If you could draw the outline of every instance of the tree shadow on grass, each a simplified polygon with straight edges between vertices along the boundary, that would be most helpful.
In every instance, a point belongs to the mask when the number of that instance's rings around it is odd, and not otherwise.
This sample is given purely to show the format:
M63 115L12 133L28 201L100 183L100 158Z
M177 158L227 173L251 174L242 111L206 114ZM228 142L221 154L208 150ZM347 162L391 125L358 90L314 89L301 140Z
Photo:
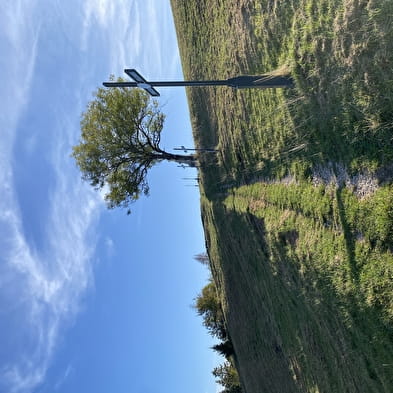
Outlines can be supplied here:
M342 229L344 234L344 237L349 264L351 277L356 286L359 282L359 271L356 265L355 248L355 240L353 236L352 232L346 218L346 211L341 195L341 190L337 188L336 193L337 207Z
M341 392L386 392L393 382L382 365L392 363L393 341L372 310L363 309L355 301L349 308L343 303L328 276L310 266L306 272L300 270L300 262L291 250L296 245L297 235L295 231L273 234L267 233L263 218L256 216L248 210L242 213L220 203L214 203L214 214L216 222L218 252L221 263L223 289L227 300L227 321L237 356L241 376L248 392L268 391L281 393L307 391L317 388L322 392L334 391Z

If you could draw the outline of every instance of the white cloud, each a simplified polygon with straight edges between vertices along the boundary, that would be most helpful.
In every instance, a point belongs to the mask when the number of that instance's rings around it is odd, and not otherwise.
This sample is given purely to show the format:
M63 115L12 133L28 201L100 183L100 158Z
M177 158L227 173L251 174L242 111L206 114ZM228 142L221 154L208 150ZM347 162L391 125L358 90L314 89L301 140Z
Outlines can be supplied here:
M0 288L2 298L12 300L17 291L19 299L15 310L23 323L19 328L24 332L19 332L27 341L29 350L22 355L22 360L8 364L1 370L0 380L3 385L7 383L7 390L11 392L22 392L29 391L42 381L49 365L59 336L64 326L70 323L78 310L80 297L92 282L92 270L91 259L95 244L95 236L92 229L102 207L100 199L77 180L76 174L66 175L71 172L63 164L56 167L58 174L57 179L58 183L50 200L50 217L47 223L47 250L38 254L27 241L23 232L21 219L12 189L8 186L8 191L2 194L0 206L1 212L1 229L8 234L1 240L3 253L1 277L8 276L8 282L2 282Z
M55 384L54 386L54 390L59 390L59 389L69 377L73 372L74 369L73 369L72 365L68 365L63 374Z
M115 253L115 244L113 240L111 238L107 237L106 237L104 241L105 246L107 255L108 257L112 257Z
M46 229L46 249L37 251L26 237L23 227L25 218L20 211L14 186L13 159L13 149L16 142L15 137L20 118L29 103L30 89L34 77L41 23L36 14L36 2L29 0L5 3L0 18L0 49L4 49L0 64L2 71L2 87L0 98L2 109L0 120L2 135L0 146L0 295L3 322L2 339L8 345L16 345L8 354L9 359L0 364L0 391L15 393L31 391L44 380L60 335L66 326L72 322L78 310L81 296L92 283L92 259L95 243L94 227L102 205L98 196L80 182L79 177L69 158L69 138L72 131L66 129L59 133L59 139L52 157L53 165L56 175L56 182L49 200L49 217L42 217L42 224ZM30 139L25 146L34 149L34 139ZM102 10L98 15L100 19L106 10ZM6 322L10 327L5 330Z
M27 375L22 375L20 369L14 366L9 367L5 368L2 374L2 382L7 388L10 393L14 393L22 391L26 391L30 390L42 381L45 372L42 367L37 368L37 367L34 368L34 372ZM31 364L30 367L27 368L31 368Z
M109 51L103 55L110 59L114 73L124 68L124 58L128 55L125 50L128 45L126 40L132 38L127 36L127 32L131 25L131 20L136 21L136 25L131 27L138 39L139 29L139 18L138 5L132 1L128 0L119 0L115 2L108 0L87 0L84 4L84 12L83 29L81 43L83 49L87 49L90 38L94 39L95 34L103 34L104 39L108 42ZM139 40L131 43L139 50ZM131 11L136 8L136 14Z
M18 352L10 356L8 361L0 365L0 391L15 393L29 392L43 382L65 327L73 322L81 303L81 299L86 290L93 285L93 256L97 239L95 228L103 205L99 194L94 193L87 185L81 183L69 155L70 145L75 143L76 137L71 118L78 118L86 89L91 89L82 83L74 114L56 112L56 117L64 119L56 129L50 131L58 136L50 159L56 179L49 198L48 214L40 223L45 230L45 246L38 250L26 236L24 226L26 218L21 211L17 201L12 163L15 140L16 130L21 117L29 103L30 90L35 72L41 29L41 13L36 11L42 4L34 0L17 0L3 4L0 19L0 51L7 55L0 58L2 86L0 93L0 126L2 130L0 146L0 285L1 317L6 319L11 328L2 332L3 340L19 342ZM103 46L104 54L110 63L108 73L122 74L124 67L137 67L149 77L171 77L178 49L173 44L161 46L162 40L167 40L167 25L162 26L168 15L168 3L154 0L141 1L137 0L88 0L84 3L81 40L82 49L88 52L90 39L99 34L107 40ZM33 155L38 142L32 135L23 141L26 151ZM105 243L109 255L114 250L113 241L108 238ZM81 70L88 69L96 60L91 58L89 63L81 64ZM70 373L65 372L64 381ZM61 2L57 2L56 7L61 7Z
M105 37L108 41L109 52L103 55L109 58L111 72L123 76L123 69L128 67L135 68L140 68L142 73L147 72L151 78L171 78L175 72L175 68L179 66L178 48L172 37L173 32L172 27L168 22L172 19L171 10L168 2L153 0L121 0L114 2L110 0L89 0L85 3L84 12L84 28L82 36L82 47L87 48L89 37L97 33L93 25L99 26L101 31L105 32Z
M7 53L7 56L3 55L0 59L0 67L2 71L2 88L0 92L0 100L2 107L0 118L2 126L2 138L4 141L1 146L0 155L1 163L5 162L3 154L9 154L4 150L9 148L13 140L13 130L17 123L19 115L25 107L35 65L37 52L37 46L40 30L40 22L33 26L27 19L25 14L21 9L26 9L26 13L30 13L33 2L26 2L26 5L22 0L14 3L15 7L15 13L11 5L5 6L4 12L0 20L1 24L0 33L1 40L0 47L3 53Z

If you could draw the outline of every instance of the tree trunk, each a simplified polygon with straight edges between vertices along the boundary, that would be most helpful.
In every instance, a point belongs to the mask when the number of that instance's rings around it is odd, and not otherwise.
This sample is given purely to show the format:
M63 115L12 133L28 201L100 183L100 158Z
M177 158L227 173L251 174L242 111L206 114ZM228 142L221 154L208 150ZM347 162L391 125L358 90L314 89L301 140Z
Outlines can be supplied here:
M155 159L160 160L164 160L173 161L179 163L183 163L187 165L191 166L195 165L195 161L196 159L195 155L184 155L174 154L163 151L160 151L162 152L152 154L154 158Z
M193 155L183 155L168 153L164 152L163 155L162 153L163 159L170 161L177 161L175 162L184 161L194 161L196 157Z

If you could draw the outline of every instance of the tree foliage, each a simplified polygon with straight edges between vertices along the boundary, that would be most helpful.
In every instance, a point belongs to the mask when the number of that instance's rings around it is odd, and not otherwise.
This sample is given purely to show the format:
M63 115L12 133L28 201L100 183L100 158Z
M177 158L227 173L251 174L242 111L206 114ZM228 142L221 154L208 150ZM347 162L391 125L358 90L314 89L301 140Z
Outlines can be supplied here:
M203 265L210 267L210 262L208 254L205 252L201 252L203 253L199 253L194 256L194 259Z
M148 194L149 188L146 178L148 170L159 161L168 160L192 163L195 157L170 154L159 147L165 116L160 110L156 101L150 100L150 96L144 90L125 88L99 88L94 94L94 99L88 104L87 109L82 115L81 124L81 139L79 145L73 147L73 156L82 173L82 178L98 189L105 189L106 193L105 198L109 208L119 207L126 207L139 198L141 194Z
M231 362L227 361L225 363L215 368L212 372L218 383L222 385L225 389L220 393L241 393L242 391L238 373L237 373L236 369Z
M229 339L226 340L221 342L213 346L212 349L219 353L219 354L223 356L227 359L230 359L234 354L234 350L232 341Z
M216 286L212 278L209 283L203 288L201 293L196 297L195 302L195 308L198 314L202 316L203 320L203 324L208 330L211 335L220 339L224 341L227 337L227 332L225 327L225 323L224 316L220 299L219 299Z
M234 348L226 327L222 305L216 285L211 277L209 282L202 290L200 294L196 297L194 306L198 314L202 316L204 325L212 336L221 340L221 342L211 347L226 358L225 363L215 368L212 373L217 378L217 382L221 384L224 388L220 393L241 393L242 391L238 374L233 362L235 354ZM198 254L202 256L207 254Z

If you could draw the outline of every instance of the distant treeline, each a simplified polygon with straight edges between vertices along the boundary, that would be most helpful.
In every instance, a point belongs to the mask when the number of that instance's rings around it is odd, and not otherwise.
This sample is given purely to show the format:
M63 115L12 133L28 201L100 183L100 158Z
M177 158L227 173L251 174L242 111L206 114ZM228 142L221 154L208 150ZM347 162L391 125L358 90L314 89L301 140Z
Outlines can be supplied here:
M212 372L217 382L225 388L220 393L241 393L242 389L240 383L239 376L234 364L234 358L235 352L226 325L222 306L217 287L211 275L208 284L204 287L199 295L195 298L194 307L199 315L203 318L203 324L207 329L211 336L220 340L220 342L211 348L226 358L226 361L219 366L214 368ZM202 253L195 256L196 260L206 266L210 269L209 259L207 253Z

